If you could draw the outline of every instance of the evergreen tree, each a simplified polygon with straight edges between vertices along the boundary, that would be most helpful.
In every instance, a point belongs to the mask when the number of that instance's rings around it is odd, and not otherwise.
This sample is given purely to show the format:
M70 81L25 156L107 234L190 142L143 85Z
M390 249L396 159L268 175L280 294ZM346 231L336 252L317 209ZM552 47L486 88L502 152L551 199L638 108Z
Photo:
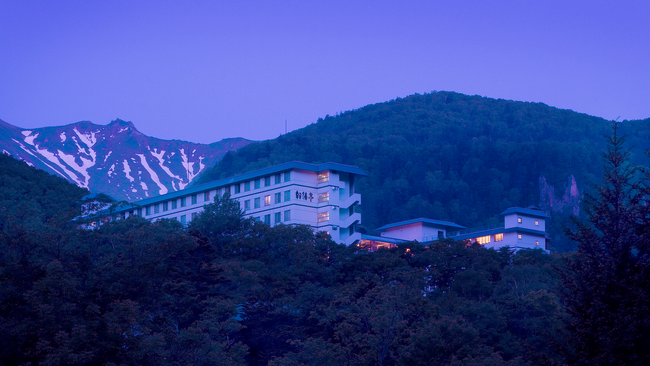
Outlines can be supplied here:
M650 364L650 247L648 243L648 182L641 177L642 170L629 163L630 152L624 147L625 138L618 135L618 129L615 125L604 156L604 182L597 187L594 196L587 195L585 200L588 222L584 223L574 219L575 229L567 231L567 235L578 244L578 252L567 260L567 267L563 274L565 289L564 298L569 316L569 328L572 348L567 350L570 362L574 364L594 364L621 365Z

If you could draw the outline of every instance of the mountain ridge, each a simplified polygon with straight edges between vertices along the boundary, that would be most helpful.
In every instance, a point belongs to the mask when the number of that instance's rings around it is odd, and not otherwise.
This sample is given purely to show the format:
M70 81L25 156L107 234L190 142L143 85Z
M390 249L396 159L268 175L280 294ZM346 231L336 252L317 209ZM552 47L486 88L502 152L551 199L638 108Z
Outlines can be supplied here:
M102 192L110 195L119 200L135 200L183 188L208 167L212 166L228 151L235 150L252 142L242 138L228 138L208 144L201 144L178 140L164 140L142 134L132 122L116 119L105 125L98 125L86 120L61 126L52 126L30 129L21 128L0 120L0 151L13 156L32 166L60 176L77 185L95 192Z

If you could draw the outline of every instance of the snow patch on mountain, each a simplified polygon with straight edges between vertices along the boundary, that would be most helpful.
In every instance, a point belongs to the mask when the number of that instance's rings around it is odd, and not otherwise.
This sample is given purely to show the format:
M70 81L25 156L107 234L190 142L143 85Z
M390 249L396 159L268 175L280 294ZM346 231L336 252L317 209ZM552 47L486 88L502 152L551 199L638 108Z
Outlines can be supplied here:
M109 177L112 177L113 173L114 175L115 164L112 164L107 173Z
M172 173L170 169L163 164L165 163L164 156L165 152L166 151L162 150L158 153L157 149L151 150L147 147L152 155L158 160L159 165L164 172L169 176L174 179L176 179L182 181L181 177ZM174 186L174 182L172 179L172 189L177 190ZM173 152L172 155L173 157Z
M128 160L123 160L123 170L127 178L130 182L134 182L136 180L130 174L131 169L127 161Z
M105 157L104 160L104 164L108 158L112 153L112 151L109 151Z
M89 168L95 165L94 159L96 155L92 149L90 149L93 160L87 159L82 156L75 157L74 155L70 155L58 149L58 154L59 158L65 162L69 166L82 175L85 178L82 180L77 180L79 185L84 188L88 188L88 185L90 181L90 175L88 171ZM81 164L76 163L77 158L81 160Z
M61 142L65 142L66 138L65 132L61 132L61 134L59 136L61 140Z
M44 157L49 161L55 164L61 168L68 176L68 178L74 180L77 184L81 184L78 177L74 172L70 171L66 165L61 163L60 159L56 155L45 149L39 149L37 146L36 150L40 155Z
M151 177L152 179L158 186L160 188L159 193L161 195L168 193L168 189L161 183L159 178L158 176L149 166L144 155L145 154L136 154L139 158L140 156L140 161L142 165L147 171Z
M31 135L32 131L22 131L23 135L25 135L25 137L24 141L28 144L34 146L35 146L33 141L34 141L35 138L38 137L39 133L35 133L34 135Z
M89 148L93 146L97 141L96 137L95 136L98 131L92 132L85 134L80 133L75 127L73 130L77 135L81 141L85 143Z

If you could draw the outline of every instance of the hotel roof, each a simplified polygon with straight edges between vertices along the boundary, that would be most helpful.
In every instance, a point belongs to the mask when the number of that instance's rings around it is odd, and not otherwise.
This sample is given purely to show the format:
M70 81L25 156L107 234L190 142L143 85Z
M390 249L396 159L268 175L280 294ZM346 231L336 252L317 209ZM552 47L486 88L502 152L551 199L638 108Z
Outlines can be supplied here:
M519 213L525 215L542 218L551 218L545 212L541 210L535 209L516 207L511 207L502 212L500 215L506 215L514 213Z
M379 228L375 229L375 231L384 231L396 227L414 224L421 223L426 226L444 227L453 228L463 229L466 227L451 222L431 219L425 218L416 218L418 219L413 219L399 222L385 225Z

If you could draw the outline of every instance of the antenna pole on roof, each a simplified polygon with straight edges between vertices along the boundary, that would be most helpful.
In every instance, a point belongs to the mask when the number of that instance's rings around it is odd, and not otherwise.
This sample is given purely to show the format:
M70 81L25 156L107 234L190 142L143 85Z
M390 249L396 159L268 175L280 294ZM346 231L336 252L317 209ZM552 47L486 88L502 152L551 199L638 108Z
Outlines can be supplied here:
M287 152L286 154L287 145L286 147L287 143L285 139L284 146L284 161L286 164L287 160ZM285 136L286 138L287 130L287 119L285 119Z

